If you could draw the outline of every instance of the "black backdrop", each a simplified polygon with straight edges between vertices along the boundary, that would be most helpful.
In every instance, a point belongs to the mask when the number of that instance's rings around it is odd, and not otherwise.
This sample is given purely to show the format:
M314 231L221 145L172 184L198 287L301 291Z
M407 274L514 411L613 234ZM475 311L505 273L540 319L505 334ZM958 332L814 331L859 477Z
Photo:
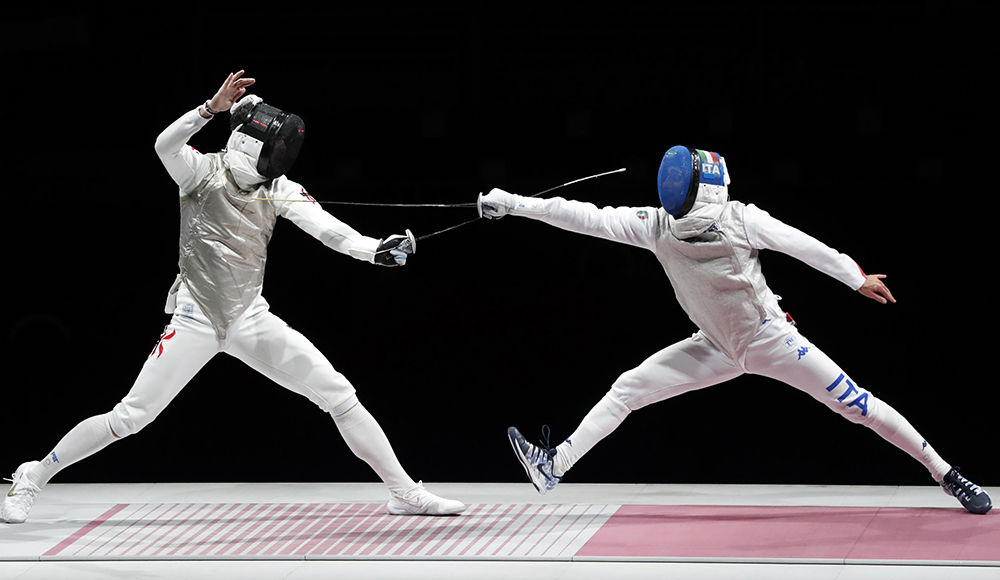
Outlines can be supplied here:
M1000 485L994 417L998 398L990 371L996 322L992 220L998 120L991 83L998 51L996 9L941 9L937 3L830 3L808 9L667 3L644 9L493 11L481 8L240 13L196 8L139 18L108 11L46 12L4 16L4 183L3 386L0 470L43 455L80 419L109 410L126 392L168 319L161 306L176 272L178 221L176 189L152 150L155 137L169 122L211 96L229 72L241 68L258 80L255 93L305 118L310 134L292 176L320 200L467 203L494 186L527 195L587 175L624 167L628 171L561 189L562 195L603 205L654 205L655 173L664 150L679 143L722 152L734 177L731 196L762 207L855 258L870 273L884 273L899 303L883 307L783 254L762 256L770 285L807 335L861 384L894 405L949 459L980 484ZM277 314L312 340L351 381L387 433L409 474L426 481L523 481L504 434L514 424L533 439L546 422L557 441L567 436L620 373L693 330L651 253L560 231L531 220L510 218L497 222L481 221L423 241L406 268L377 268L332 252L282 219L272 241L265 294ZM637 411L574 469L567 482L929 484L924 468L865 429L846 422L796 390L760 377L746 377ZM376 481L373 473L349 452L328 415L222 354L208 364L152 426L60 474L58 482L278 481ZM380 237L411 228L419 237L475 216L470 209L389 209L326 206L364 234ZM228 124L216 119L191 142L206 152L224 146Z

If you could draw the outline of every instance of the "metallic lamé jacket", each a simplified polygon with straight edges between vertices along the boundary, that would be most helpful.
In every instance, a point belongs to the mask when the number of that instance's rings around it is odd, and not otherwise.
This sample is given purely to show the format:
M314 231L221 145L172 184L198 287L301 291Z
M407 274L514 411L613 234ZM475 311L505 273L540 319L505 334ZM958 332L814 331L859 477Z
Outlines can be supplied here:
M199 185L188 195L180 198L181 226L179 244L179 261L180 277L195 300L212 323L219 338L225 340L227 330L244 312L261 292L267 256L267 246L276 223L277 213L272 202L251 199L255 197L270 197L266 192L272 182L267 182L254 191L240 191L223 164L221 153L207 154L212 168Z

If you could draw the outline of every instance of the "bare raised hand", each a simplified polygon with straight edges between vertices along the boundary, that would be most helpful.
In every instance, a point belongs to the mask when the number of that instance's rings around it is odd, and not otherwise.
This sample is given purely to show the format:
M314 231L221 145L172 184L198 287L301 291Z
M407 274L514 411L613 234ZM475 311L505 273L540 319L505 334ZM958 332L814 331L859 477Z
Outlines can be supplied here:
M255 78L241 78L245 71L241 70L235 73L230 73L218 91L208 103L208 107L215 112L228 111L233 105L237 101L244 95L248 87L255 83Z
M887 287L882 281L887 276L882 274L866 275L866 280L858 290L863 295L884 304L888 302L896 303L896 301Z

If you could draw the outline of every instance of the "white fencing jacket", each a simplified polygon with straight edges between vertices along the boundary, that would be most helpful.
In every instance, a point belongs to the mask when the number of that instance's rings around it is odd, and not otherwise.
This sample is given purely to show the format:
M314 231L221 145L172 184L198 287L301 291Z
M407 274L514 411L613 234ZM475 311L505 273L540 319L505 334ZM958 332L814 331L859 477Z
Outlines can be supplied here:
M195 108L173 122L156 138L155 149L167 171L179 187L181 216L179 274L168 296L166 312L173 312L173 302L178 287L183 282L213 325L219 338L225 340L227 331L261 292L269 242L278 215L285 217L332 249L373 263L379 240L362 235L324 210L310 198L303 187L283 176L264 182L251 192L239 189L227 167L222 153L204 154L187 145L188 140L211 120L203 118Z
M865 275L854 260L797 229L787 225L755 206L735 201L722 201L708 214L676 220L661 207L606 207L601 209L592 204L558 198L543 199L516 196L512 214L533 218L563 229L640 247L653 251L667 275L680 305L705 336L735 361L739 361L765 321L785 316L762 275L758 250L776 250L796 258L856 290L865 282ZM696 228L685 227L698 220Z

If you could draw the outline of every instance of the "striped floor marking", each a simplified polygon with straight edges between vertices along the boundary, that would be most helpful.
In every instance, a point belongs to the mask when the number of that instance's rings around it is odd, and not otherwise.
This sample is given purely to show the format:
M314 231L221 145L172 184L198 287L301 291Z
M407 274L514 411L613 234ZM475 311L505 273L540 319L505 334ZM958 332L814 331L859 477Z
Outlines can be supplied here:
M244 503L192 504L118 504L46 552L42 559L303 559L308 558L391 559L570 559L621 506L613 505L476 504L459 517L430 517L394 516L387 513L384 503L288 504L258 504Z

